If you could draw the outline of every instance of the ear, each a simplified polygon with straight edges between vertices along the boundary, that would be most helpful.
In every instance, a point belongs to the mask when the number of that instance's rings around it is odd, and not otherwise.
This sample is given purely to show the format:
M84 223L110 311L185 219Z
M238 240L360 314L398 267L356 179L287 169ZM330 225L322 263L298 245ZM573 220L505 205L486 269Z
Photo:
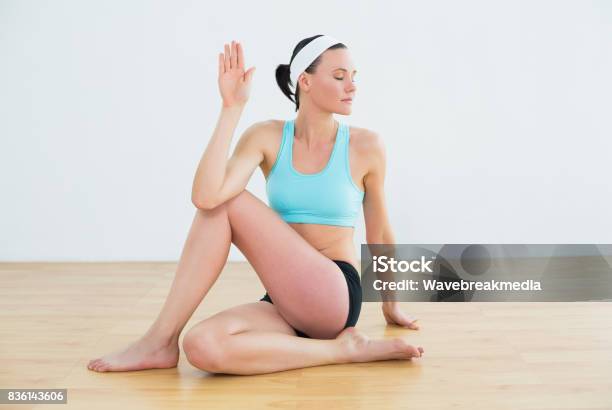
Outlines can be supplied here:
M305 72L301 73L297 80L299 84L300 88L300 90L306 92L309 90L310 84L310 79L308 75L309 74Z

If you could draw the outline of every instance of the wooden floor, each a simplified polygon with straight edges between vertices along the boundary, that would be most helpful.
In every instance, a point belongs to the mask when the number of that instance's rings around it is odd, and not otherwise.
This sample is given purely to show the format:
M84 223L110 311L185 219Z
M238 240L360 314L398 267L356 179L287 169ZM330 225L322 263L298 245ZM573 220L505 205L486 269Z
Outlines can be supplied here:
M117 373L95 373L85 368L89 359L125 346L144 332L159 312L174 275L175 263L3 263L0 269L0 388L68 388L68 405L17 405L16 409L40 408L113 409L303 408L520 409L612 409L612 303L422 303L404 304L405 311L420 318L421 331L413 331L386 326L378 303L364 303L358 328L374 338L400 336L426 349L424 357L413 362L397 361L325 366L254 376L213 375L193 368L182 353L178 368ZM229 263L187 326L222 309L261 298L265 290L247 263Z

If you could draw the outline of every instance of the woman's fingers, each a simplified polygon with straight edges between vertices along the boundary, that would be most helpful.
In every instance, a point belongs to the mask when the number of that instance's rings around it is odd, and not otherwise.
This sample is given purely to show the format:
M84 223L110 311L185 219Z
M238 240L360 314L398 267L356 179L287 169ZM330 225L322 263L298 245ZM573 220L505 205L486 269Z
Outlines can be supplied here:
M219 74L227 73L229 70L238 68L244 70L244 53L241 45L239 42L232 40L231 45L227 43L224 44L224 53L219 53Z
M241 43L237 42L236 44L237 50L237 67L241 69L244 69L244 56L242 47Z
M228 43L224 44L224 48L225 52L224 57L224 67L226 72L231 69L230 58L230 49Z
M220 75L224 74L225 70L224 65L224 55L223 53L219 53L218 55L218 59L219 75Z
M231 67L232 69L236 69L238 67L237 60L237 45L235 41L233 39L232 41L231 54L230 59Z

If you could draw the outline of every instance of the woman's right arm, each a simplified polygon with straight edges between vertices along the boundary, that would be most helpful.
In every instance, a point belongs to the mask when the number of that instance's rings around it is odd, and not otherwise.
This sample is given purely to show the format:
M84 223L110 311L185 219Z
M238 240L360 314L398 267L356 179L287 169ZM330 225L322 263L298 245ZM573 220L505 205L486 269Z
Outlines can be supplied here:
M242 47L239 43L232 41L231 52L228 44L224 45L225 53L219 53L219 74L218 83L223 102L220 115L213 134L200 161L194 178L192 190L192 201L196 207L204 209L211 209L237 194L243 190L255 169L263 160L263 152L257 132L261 127L259 123L248 128L240 139L231 160L227 160L231 140L250 92L250 86L255 67L244 72L244 56Z
M231 140L241 113L241 108L223 107L214 132L201 159L195 175L192 190L192 202L199 209L211 209L240 193L245 188L253 173L263 160L262 133L265 123L257 123L247 128L239 140L230 159L227 159Z

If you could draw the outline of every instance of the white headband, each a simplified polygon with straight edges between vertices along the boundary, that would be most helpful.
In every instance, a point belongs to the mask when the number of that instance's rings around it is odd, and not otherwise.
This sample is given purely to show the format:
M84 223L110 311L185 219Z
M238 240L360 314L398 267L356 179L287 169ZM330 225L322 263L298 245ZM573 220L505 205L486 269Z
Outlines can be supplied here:
M297 88L297 80L300 74L305 71L317 57L330 47L336 44L340 43L340 41L328 35L323 35L318 37L310 42L297 53L290 65L290 78L293 85Z

